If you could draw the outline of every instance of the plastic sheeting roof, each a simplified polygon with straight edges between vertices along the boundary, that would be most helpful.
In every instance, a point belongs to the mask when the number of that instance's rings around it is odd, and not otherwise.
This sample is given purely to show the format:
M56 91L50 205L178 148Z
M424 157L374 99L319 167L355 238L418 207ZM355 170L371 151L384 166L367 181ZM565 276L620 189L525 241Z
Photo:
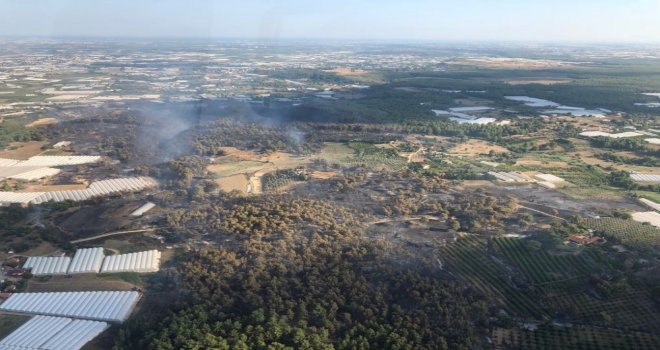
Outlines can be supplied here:
M42 293L17 293L8 298L4 303L0 304L0 310L18 313L70 317L100 321L117 322L122 322L129 316L139 299L140 293L133 291L98 291L96 292L64 292Z
M108 323L103 322L83 320L75 320L68 318L48 316L35 316L6 337L0 343L0 350L9 349L57 349L76 350L81 348L87 343L109 327Z

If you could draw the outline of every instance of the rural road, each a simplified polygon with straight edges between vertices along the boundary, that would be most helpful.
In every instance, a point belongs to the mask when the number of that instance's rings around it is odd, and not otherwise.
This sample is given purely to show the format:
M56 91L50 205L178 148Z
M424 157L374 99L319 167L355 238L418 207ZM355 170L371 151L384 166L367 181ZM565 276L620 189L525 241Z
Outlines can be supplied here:
M138 233L154 231L158 228L150 228L148 229L133 230L123 231L111 232L98 235L81 239L70 241L71 244L75 244L94 240L101 238L113 236L118 235L133 233Z

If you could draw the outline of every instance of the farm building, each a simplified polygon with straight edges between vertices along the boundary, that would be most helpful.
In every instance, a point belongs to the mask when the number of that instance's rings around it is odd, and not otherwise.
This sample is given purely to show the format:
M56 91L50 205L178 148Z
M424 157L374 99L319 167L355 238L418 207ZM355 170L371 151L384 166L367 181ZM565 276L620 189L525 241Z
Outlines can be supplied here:
M48 316L35 316L16 330L0 341L0 349L57 349L76 350L82 348L85 344L93 339L110 326L104 322L81 320L75 320L68 318Z
M23 266L24 269L30 269L32 274L36 276L45 275L63 275L67 273L71 260L71 258L67 257L29 257Z
M101 273L132 272L144 273L151 272L157 272L159 268L161 253L157 250L146 251L112 256L107 256L103 262Z
M30 202L43 195L45 192L28 192L24 193L0 191L0 206L6 206L12 204L19 204L23 206L27 206Z
M19 161L16 165L23 166L40 166L44 167L61 166L79 165L99 162L102 158L99 156L35 156L23 161Z
M557 188L557 187L556 183L547 181L540 181L536 183L541 186L549 189L553 189Z
M4 167L0 166L0 179L5 179L9 178L14 179L28 181L39 179L56 175L61 171L55 168L42 167L20 166L12 166Z
M648 212L637 212L632 214L632 219L636 221L644 223L648 223L656 227L660 227L660 213L652 211Z
M26 270L24 269L10 269L5 271L5 274L11 277L19 277L23 276L26 272Z
M632 180L640 182L659 183L660 183L660 175L656 174L647 174L632 173L630 176Z
M141 216L145 213L152 209L156 206L154 203L148 202L137 209L130 214L130 216L137 217Z
M656 211L660 212L660 204L644 198L639 198L639 201L643 204Z
M8 267L15 268L19 266L21 261L20 258L16 257L13 257L9 258L3 262L3 265Z
M2 158L0 158L0 167L10 167L14 165L19 162L18 160Z
M613 134L605 132L599 131L587 131L579 134L580 136L591 137L600 137L621 138L636 137L645 135L640 133L631 131Z
M93 273L97 273L99 272L104 259L104 253L103 248L87 248L85 249L78 249L75 254L69 266L68 274Z
M533 182L534 180L530 177L526 175L520 173L514 172L494 172L492 171L487 173L497 180L505 182L514 183L522 183Z
M81 319L121 323L126 320L134 308L140 297L140 293L133 291L97 291L95 292L65 292L43 293L15 293L0 305L0 311L28 314L69 317Z
M31 201L34 204L39 204L50 201L60 202L65 200L82 201L94 197L114 194L119 192L138 191L148 188L153 187L157 184L153 179L145 177L138 177L136 178L124 178L105 180L93 182L87 189L81 190L72 190L45 192L40 196Z
M60 169L53 168L43 167L45 168L40 168L33 170L20 173L9 177L11 179L27 181L32 181L40 179L54 176L60 173Z
M54 149L58 149L67 147L71 145L73 143L70 141L62 141L55 143L53 146Z
M537 174L533 176L538 180L553 183L559 183L564 182L566 181L562 178L551 174Z
M605 239L601 237L593 236L595 237L589 237L582 235L573 235L568 237L568 242L573 243L579 245L585 245L596 244L594 243L600 244L605 243Z
M87 189L79 190L71 190L40 192L4 192L0 191L0 205L19 204L25 206L29 204L39 204L51 201L60 202L68 200L75 201L83 201L94 197L114 194L122 192L135 191L139 191L156 186L155 180L147 177L133 177L129 178L124 178L104 180L93 182Z

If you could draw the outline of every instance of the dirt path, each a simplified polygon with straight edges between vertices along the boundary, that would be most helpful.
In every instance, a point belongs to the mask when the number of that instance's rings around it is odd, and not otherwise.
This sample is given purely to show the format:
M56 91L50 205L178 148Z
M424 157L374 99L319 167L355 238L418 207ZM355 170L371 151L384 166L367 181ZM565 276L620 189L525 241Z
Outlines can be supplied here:
M139 233L155 231L158 228L148 228L150 229L133 230L125 231L121 231L106 233L90 237L80 239L76 240L70 241L71 244L75 244L94 240L101 238L113 236L118 235L133 233Z
M521 208L526 209L540 214L546 216L561 220L566 222L569 221L565 219L558 216L553 215L548 213L528 207L521 205L518 206Z
M428 215L421 215L423 216L410 217L406 217L390 218L382 219L370 222L367 224L370 225L381 224L393 222L408 221L417 221L425 219L431 221L438 221L439 219L435 217Z
M261 194L262 192L262 182L261 180L262 176L267 172L265 171L257 171L249 178L248 193L257 194Z

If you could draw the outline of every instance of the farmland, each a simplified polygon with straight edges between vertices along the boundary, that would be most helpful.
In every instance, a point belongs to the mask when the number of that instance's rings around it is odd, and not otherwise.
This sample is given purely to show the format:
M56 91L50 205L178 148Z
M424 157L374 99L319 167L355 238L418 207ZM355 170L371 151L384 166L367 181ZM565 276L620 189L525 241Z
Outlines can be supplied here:
M658 174L658 147L643 140L660 136L660 118L646 104L657 100L659 62L651 48L549 48L556 52L518 46L458 48L436 44L403 46L373 43L358 51L354 46L225 42L191 46L170 42L152 46L89 43L83 44L50 43L38 50L13 43L10 50L61 66L61 71L24 79L35 72L26 64L19 75L3 70L23 64L18 55L0 55L0 114L0 158L7 175L22 161L58 170L41 179L7 179L0 182L5 197L34 192L51 193L0 208L0 256L12 266L41 255L47 261L64 261L80 249L100 247L107 256L154 250L163 251L162 270L144 275L113 266L115 273L62 276L14 271L0 287L10 292L143 291L135 313L124 325L114 326L91 347L123 349L163 348L455 349L650 349L658 347L660 328L660 287L658 255L660 232L631 219L632 213L652 210L636 200L639 196L660 202L658 184L635 181L635 173ZM146 182L134 191L116 191L116 184L135 184L136 179ZM0 333L19 324L0 315ZM148 202L154 208L138 217L130 214Z
M652 252L657 252L657 249L660 248L660 229L633 221L614 218L603 218L599 219L587 219L585 223L586 226L600 233L606 237L613 239L625 245L635 249Z
M565 327L542 326L537 331L496 329L494 333L495 349L522 348L526 349L581 350L623 350L643 349L648 350L655 349L660 346L660 339L657 335L635 332L630 333L600 328L580 327Z

